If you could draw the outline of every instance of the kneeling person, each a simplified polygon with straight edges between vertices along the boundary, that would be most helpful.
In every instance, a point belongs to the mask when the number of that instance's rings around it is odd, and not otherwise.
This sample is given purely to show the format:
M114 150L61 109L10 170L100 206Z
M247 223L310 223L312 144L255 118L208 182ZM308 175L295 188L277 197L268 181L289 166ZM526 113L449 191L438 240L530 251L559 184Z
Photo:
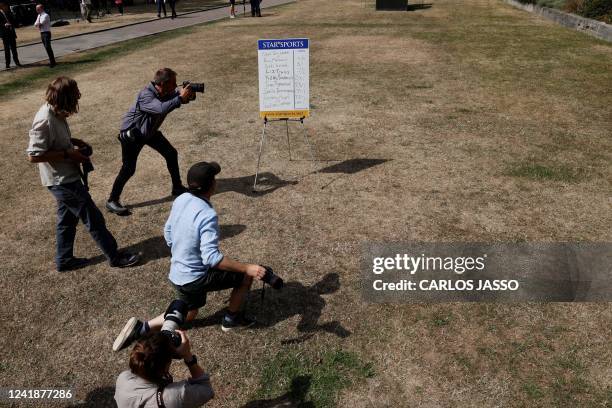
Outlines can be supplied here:
M222 323L222 330L227 331L251 326L255 322L245 317L239 310L253 282L253 278L262 279L265 275L266 269L259 265L242 263L224 256L219 249L219 232L218 217L210 201L216 186L215 176L220 172L220 166L216 163L201 162L192 166L188 173L188 194L181 195L174 201L170 215L165 226L164 235L172 254L169 278L177 294L177 298L183 300L188 306L187 323L195 318L199 309L205 305L208 292L232 289L228 308ZM135 339L151 330L158 331L164 323L164 313L149 321L141 322L134 318L130 319L112 346L115 351L125 348Z

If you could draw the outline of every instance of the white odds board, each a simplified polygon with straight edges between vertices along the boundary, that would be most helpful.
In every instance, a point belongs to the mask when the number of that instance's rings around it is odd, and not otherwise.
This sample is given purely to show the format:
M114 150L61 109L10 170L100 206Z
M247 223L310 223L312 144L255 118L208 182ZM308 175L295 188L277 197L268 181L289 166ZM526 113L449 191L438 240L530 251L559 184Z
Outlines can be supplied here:
M302 38L295 38L291 39L270 39L258 40L259 92L260 118L301 118L309 116L309 40Z

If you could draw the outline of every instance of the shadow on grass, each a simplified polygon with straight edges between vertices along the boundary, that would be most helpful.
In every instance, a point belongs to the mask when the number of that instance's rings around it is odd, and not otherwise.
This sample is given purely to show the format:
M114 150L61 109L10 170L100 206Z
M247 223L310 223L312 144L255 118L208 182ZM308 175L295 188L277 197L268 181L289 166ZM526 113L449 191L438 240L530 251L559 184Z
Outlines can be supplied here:
M423 3L421 4L408 4L407 9L407 11L413 11L427 9L432 8L433 4L431 3Z
M129 205L127 205L127 208L130 209L141 208L160 204L173 201L175 197L174 197L170 195L165 197L157 199L145 201L140 203Z
M291 382L290 390L284 394L273 399L263 399L251 401L241 408L273 408L288 407L311 408L315 408L313 402L306 402L305 399L310 389L312 376L308 375L301 375L293 378Z
M348 174L354 174L389 161L388 159L380 159L358 158L356 159L351 159L343 161L316 171L316 173L325 173ZM320 189L324 189L342 177L342 175L333 179Z
M150 262L158 259L167 258L171 256L170 250L163 236L156 236L158 237L149 238L136 244L123 248L120 250L135 253L143 254L139 265L144 265ZM220 225L220 241L241 234L246 228L246 226L241 224L232 224L228 225ZM89 265L95 265L106 261L106 258L103 254L90 259Z
M116 408L117 406L114 399L115 387L101 387L93 390L88 393L85 400L77 403L72 403L64 406L66 408Z
M216 194L232 191L251 197L259 197L273 192L280 188L289 185L294 185L298 183L297 181L291 181L283 180L269 172L259 173L258 180L258 189L255 193L253 190L254 175L245 176L241 177L217 179Z
M287 282L282 290L276 291L268 289L262 302L262 289L253 290L250 294L249 311L257 317L257 324L253 329L269 328L296 315L301 315L301 321L297 324L297 329L302 335L295 338L282 340L281 344L289 344L302 343L321 331L327 332L342 338L350 336L351 332L346 329L337 321L328 322L320 324L319 319L326 304L325 299L321 296L336 292L340 287L339 276L335 273L329 273L320 281L310 286L305 286L299 282ZM191 327L205 327L220 324L225 313L225 308L205 318L193 320Z

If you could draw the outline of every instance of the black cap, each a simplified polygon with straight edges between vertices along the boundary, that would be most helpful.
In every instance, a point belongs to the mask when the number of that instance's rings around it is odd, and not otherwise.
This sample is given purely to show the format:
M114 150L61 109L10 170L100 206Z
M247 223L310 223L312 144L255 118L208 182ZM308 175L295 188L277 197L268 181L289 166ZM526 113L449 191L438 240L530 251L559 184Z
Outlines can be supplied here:
M209 191L213 183L215 175L217 175L221 170L220 165L215 162L200 162L191 166L188 172L187 176L188 188L190 192L195 193L205 192Z

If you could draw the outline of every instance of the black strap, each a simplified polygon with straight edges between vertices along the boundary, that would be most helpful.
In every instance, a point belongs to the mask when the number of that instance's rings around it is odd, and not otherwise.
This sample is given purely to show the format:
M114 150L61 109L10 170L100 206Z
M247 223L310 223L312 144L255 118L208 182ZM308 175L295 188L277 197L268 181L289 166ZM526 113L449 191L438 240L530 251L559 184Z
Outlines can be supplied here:
M156 393L156 396L158 408L165 408L165 406L163 398L163 392L166 385L167 384L163 384L159 386Z
M261 302L263 308L263 306L265 293L265 289L266 283L262 281L262 285L261 298Z

